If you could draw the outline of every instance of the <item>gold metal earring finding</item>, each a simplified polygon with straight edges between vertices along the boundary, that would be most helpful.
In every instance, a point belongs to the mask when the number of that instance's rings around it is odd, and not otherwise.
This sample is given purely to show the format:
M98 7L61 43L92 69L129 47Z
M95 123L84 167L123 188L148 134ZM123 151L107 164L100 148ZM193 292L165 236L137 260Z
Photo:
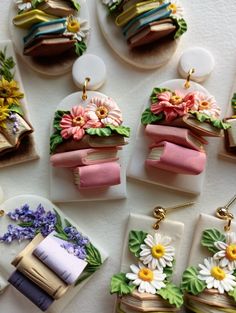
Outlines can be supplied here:
M86 77L85 80L83 87L82 101L83 99L84 101L87 100L87 88L89 81L90 83L90 78L88 77Z
M167 211L176 209L185 207L190 206L196 203L194 202L186 202L188 203L180 204L171 207L165 208L161 207L163 206L158 206L154 208L153 212L153 216L158 220L154 223L153 228L153 229L157 230L159 229L159 225L162 220L165 219L167 212Z
M5 213L4 210L0 210L0 217L3 217Z
M190 82L191 76L195 71L195 69L193 68L191 68L188 73L188 75L186 79L186 81L184 85L184 86L186 89L190 88Z
M225 206L217 208L216 212L216 216L221 219L226 220L227 220L227 225L224 226L224 230L227 232L230 231L231 225L232 220L234 219L234 215L233 214L229 212L229 208L233 203L236 199L236 194Z

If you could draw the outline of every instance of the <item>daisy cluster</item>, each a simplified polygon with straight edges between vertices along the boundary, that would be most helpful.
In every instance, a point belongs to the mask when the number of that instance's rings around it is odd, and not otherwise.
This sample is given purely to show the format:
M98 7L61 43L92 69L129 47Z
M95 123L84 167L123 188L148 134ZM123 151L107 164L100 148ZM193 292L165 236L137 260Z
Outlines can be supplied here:
M200 122L209 122L212 126L225 129L228 125L222 122L220 118L221 110L217 103L215 98L211 95L203 92L197 91L193 91L186 93L180 90L172 90L165 88L157 88L159 87L153 89L151 96L151 103L150 108L146 109L143 113L142 118L142 122L144 125L159 121L163 121L170 122L176 119L184 116L188 114L195 118ZM146 117L148 112L148 118Z
M185 291L197 295L205 289L215 289L221 294L227 293L231 296L234 296L234 291L236 287L236 233L232 232L225 235L221 233L215 229L210 229L203 232L202 240L201 242L203 246L208 248L209 251L213 253L212 257L205 258L202 264L199 264L197 268L192 267L186 270L183 276L183 280L182 284L184 287ZM194 283L192 285L192 289L188 283L191 283L191 276L190 274L193 269L195 270L195 277L194 279L196 284L199 283L199 288L193 288ZM186 280L188 276L189 281Z
M131 264L130 267L131 272L127 273L120 273L113 276L111 282L111 293L116 293L120 296L132 293L136 289L140 294L146 293L154 295L158 295L169 302L170 304L180 308L183 303L183 295L179 287L178 287L172 283L172 276L175 259L175 248L171 244L172 240L170 237L156 233L154 235L142 232L143 231L134 231L132 230L129 235L129 251L138 259L136 264Z
M121 125L123 121L121 111L116 102L112 98L106 97L92 97L88 102L85 107L81 105L74 106L70 111L56 111L54 119L54 131L50 141L51 152L54 152L57 145L68 139L72 139L79 142L85 135L109 136L114 134L129 137L130 129Z
M31 209L28 204L24 204L21 208L16 208L13 212L9 212L7 215L11 220L18 223L17 225L9 224L7 228L7 232L2 236L0 238L0 242L8 244L12 242L17 240L19 242L26 240L32 240L39 232L45 237L49 235L50 233L55 232L55 236L63 240L61 246L64 248L70 253L76 256L80 259L85 259L87 255L86 246L90 243L88 238L83 236L74 226L68 224L69 222L67 221L67 226L63 227L61 219L59 215L56 211L46 211L44 207L40 203L35 211Z

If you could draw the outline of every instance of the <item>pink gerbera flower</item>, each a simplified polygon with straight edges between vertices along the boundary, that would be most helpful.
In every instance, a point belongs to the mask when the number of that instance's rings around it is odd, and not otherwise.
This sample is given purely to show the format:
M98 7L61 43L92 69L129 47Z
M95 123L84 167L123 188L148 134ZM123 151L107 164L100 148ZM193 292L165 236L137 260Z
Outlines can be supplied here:
M67 138L73 137L74 140L80 140L83 136L85 134L85 130L84 129L92 127L91 122L89 118L85 113L84 107L80 106L74 106L71 111L70 114L65 114L62 118L60 124L61 129L62 127L61 136L65 139L69 139Z
M155 114L157 114L164 113L166 121L169 122L173 120L178 117L180 117L184 115L191 109L194 104L194 96L193 94L185 95L180 91L179 90L175 90L174 92L167 91L160 93L157 97L157 102L152 104L151 107L151 111Z
M119 126L122 122L122 115L120 110L118 106L114 100L110 98L93 97L90 101L85 110L86 114L97 126L93 126L96 127L103 127L107 125Z
M192 108L193 111L199 111L197 112L203 113L211 117L215 118L219 118L220 116L221 110L218 106L214 97L214 96L197 91L193 93L190 94L194 94L194 105Z

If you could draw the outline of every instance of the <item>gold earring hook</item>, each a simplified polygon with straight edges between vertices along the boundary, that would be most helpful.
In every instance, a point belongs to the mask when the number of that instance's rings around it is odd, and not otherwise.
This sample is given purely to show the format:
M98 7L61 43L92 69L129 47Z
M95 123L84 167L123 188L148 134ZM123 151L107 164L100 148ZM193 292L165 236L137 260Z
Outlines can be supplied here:
M83 87L82 101L83 99L84 101L87 100L87 88L89 81L90 83L90 78L88 77L86 77L85 80Z
M227 220L227 225L224 226L224 230L227 232L230 231L231 225L232 220L234 219L234 215L233 214L229 212L229 208L233 203L236 199L236 194L225 206L217 208L216 212L216 216L221 219L226 220Z
M4 210L0 210L0 217L3 217L5 213Z
M193 68L191 68L188 73L188 75L185 82L184 86L186 89L190 88L190 82L191 76L195 71L195 69Z

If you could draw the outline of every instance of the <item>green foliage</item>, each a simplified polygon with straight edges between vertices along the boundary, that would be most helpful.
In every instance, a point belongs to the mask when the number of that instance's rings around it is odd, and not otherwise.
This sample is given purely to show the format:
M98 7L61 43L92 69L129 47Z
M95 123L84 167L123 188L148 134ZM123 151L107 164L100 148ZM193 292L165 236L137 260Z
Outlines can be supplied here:
M234 290L228 292L228 295L232 297L233 297L234 301L236 301L236 288L232 289Z
M83 41L76 41L75 46L75 53L79 56L80 56L86 51L87 47L85 42Z
M12 70L15 66L15 63L12 57L7 57L6 54L6 46L3 51L0 51L0 73L1 77L4 77L7 81L11 81L14 77L14 74L12 74Z
M181 288L184 292L190 293L194 295L197 295L203 291L206 287L206 286L205 282L199 279L198 276L198 271L196 267L192 266L192 267L187 268L184 272L182 277Z
M125 137L129 137L130 135L130 128L128 127L123 126L119 126L107 125L106 127L110 129L112 132L113 133L118 134Z
M232 98L231 101L231 105L233 109L234 114L236 114L236 93L234 93Z
M175 267L176 260L174 259L172 263L172 267L170 267L166 266L163 270L163 273L166 274L166 279L167 281L171 281L174 267Z
M93 136L96 135L96 136L105 137L111 136L112 132L110 128L88 128L87 130L86 128L86 133Z
M144 125L152 124L163 119L164 117L165 116L161 113L158 115L156 115L152 112L151 112L150 108L147 108L142 114L141 119L141 123Z
M130 252L134 254L135 256L139 258L141 249L140 248L141 244L143 244L145 239L147 235L148 234L142 231L137 231L131 230L129 234L129 240L128 244Z
M18 115L24 116L24 113L21 107L21 106L14 104L12 104L9 108L10 111L16 113L20 114Z
M58 145L62 143L63 142L63 138L61 136L60 132L56 131L58 132L55 132L55 133L51 135L50 140L50 153L53 153Z
M53 126L55 130L61 131L60 123L62 118L65 114L70 114L70 111L67 111L59 110L55 112L53 123Z
M45 2L45 0L31 0L32 8L35 8L33 9L37 8L37 6L41 3Z
M190 111L189 113L195 117L198 121L202 123L202 122L206 122L210 123L213 127L220 129L224 129L225 130L231 127L229 123L226 123L219 119L214 118L206 114L195 111Z
M111 294L116 293L120 296L132 293L136 287L132 284L129 284L129 280L126 278L126 274L124 273L120 273L112 276L110 287L110 292Z
M78 11L80 10L80 4L76 1L78 0L70 0L71 3L74 8Z
M183 35L187 30L187 25L186 21L182 18L183 19L178 19L172 18L174 22L177 27L177 31L175 32L174 39L176 39Z
M207 247L210 252L215 253L219 250L216 248L214 243L218 241L226 242L226 238L225 235L218 230L214 228L212 229L208 229L203 232L201 241L201 245L205 247Z
M163 288L157 291L157 294L161 296L163 299L167 300L170 304L174 305L178 308L180 308L183 304L184 300L183 299L183 294L180 289L175 285L172 283L168 283L165 288Z
M22 222L18 224L18 226L23 227L29 227L33 226L33 222L31 221L29 222Z
M150 97L151 101L151 103L156 103L158 99L156 98L158 97L160 93L162 93L166 91L170 91L171 93L171 90L167 88L163 88L155 87L152 91L152 93Z

